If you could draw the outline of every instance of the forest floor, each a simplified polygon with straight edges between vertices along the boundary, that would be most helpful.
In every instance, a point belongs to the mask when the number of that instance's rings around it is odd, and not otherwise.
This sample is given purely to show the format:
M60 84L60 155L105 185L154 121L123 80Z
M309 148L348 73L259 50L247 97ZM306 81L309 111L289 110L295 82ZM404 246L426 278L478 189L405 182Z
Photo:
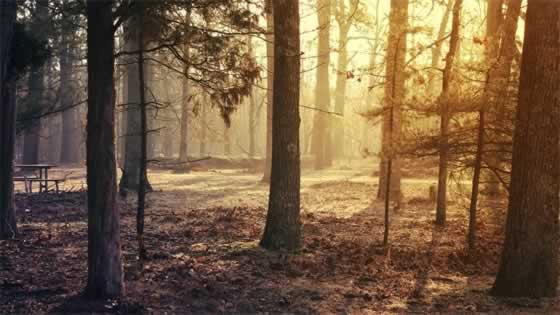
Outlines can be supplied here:
M93 305L80 300L79 294L85 285L87 273L87 233L85 193L81 191L84 169L72 169L66 188L77 191L54 195L17 195L20 235L14 240L0 241L0 314L85 313L156 314L275 313L368 314L391 313L560 313L560 299L497 299L487 295L496 273L502 241L505 204L485 201L480 212L478 250L470 260L464 250L466 237L468 182L458 183L451 188L447 227L434 228L434 207L427 198L429 187L435 180L430 171L422 167L404 171L403 187L405 199L400 210L391 213L390 251L387 255L380 246L383 235L383 203L372 200L377 190L377 178L371 176L374 170L366 161L350 163L343 163L326 171L304 171L302 177L302 216L304 244L298 253L272 253L259 248L258 244L265 222L268 186L259 182L261 175L240 169L201 169L185 174L155 169L149 176L155 191L149 194L146 215L146 241L150 258L141 267L137 261L135 231L135 196L119 200L122 211L122 242L125 267L126 297L123 301L110 301Z

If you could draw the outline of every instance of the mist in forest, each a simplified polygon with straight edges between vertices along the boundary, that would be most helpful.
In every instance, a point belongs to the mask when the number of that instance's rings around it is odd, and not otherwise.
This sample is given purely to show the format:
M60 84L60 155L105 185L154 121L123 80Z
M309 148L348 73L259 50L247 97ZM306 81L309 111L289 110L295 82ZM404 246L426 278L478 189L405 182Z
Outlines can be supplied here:
M0 0L0 314L87 314L436 313L558 313L560 170L560 113L557 100L560 72L560 2L545 0L192 0L170 1L126 0Z

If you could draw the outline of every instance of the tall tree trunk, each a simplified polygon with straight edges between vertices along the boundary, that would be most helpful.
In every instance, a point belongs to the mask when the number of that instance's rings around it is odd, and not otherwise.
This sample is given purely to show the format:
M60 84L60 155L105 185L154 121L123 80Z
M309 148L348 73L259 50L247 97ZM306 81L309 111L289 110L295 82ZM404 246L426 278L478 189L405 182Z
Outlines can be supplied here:
M189 105L191 96L189 90L189 81L188 77L189 67L186 63L183 68L184 74L182 78L182 101L181 122L180 145L179 152L179 156L180 162L184 163L183 170L187 171L189 170L188 159L188 146L190 106ZM190 53L187 41L188 41L188 38L185 38L185 42L183 48L183 55L184 59L188 61L190 58ZM190 23L190 13L187 13L185 20L185 28L187 29Z
M268 211L265 229L260 245L265 248L274 250L279 249L293 250L299 248L301 243L300 198L300 157L299 136L300 118L299 114L300 80L300 55L299 0L287 0L285 1L274 1L275 24L275 51L274 96L273 133L272 168Z
M127 122L127 112L126 107L123 108L122 106L127 106L128 102L128 97L127 93L128 89L128 83L127 66L120 65L121 85L121 97L120 102L121 107L118 109L120 117L119 131L117 135L118 139L117 155L118 159L117 161L118 165L121 169L124 169L125 151L126 142ZM121 38L121 49L126 49L126 41L122 35Z
M146 89L146 85L144 73L144 35L144 6L142 2L138 0L139 8L139 12L138 17L139 21L138 26L139 37L138 46L138 60L137 64L139 76L138 87L140 98L140 146L140 153L139 174L145 174L147 169L147 142L148 138L147 119L147 106L145 93ZM140 176L139 180L138 193L137 218L137 229L138 249L140 261L147 258L147 254L144 242L144 219L146 192L147 187L146 176Z
M249 134L249 150L248 154L250 159L254 159L255 155L256 147L256 108L254 90L252 87L249 97L249 126L248 130ZM254 57L253 47L252 40L251 36L247 36L247 40L248 52L250 56Z
M87 8L88 86L87 163L88 203L88 276L86 294L92 298L118 297L124 292L123 271L121 255L120 229L119 222L120 218L116 200L116 172L114 144L114 115L115 101L113 96L114 90L114 43L112 1L87 0Z
M518 104L514 138L512 172L504 247L498 274L492 291L492 295L505 296L551 297L556 296L558 281L558 234L560 162L559 130L560 115L558 99L560 68L560 24L560 2L540 0L528 0L526 24L521 70Z
M180 161L185 164L185 170L188 170L188 148L189 126L190 107L189 105L190 101L189 86L189 82L187 77L182 77L182 98L181 119L180 150ZM184 69L187 71L189 69Z
M334 153L335 157L342 158L345 156L345 130L344 119L346 92L348 75L347 73L348 61L348 53L347 49L348 41L348 36L353 19L356 13L358 2L353 0L352 6L348 12L346 13L345 0L338 0L338 11L336 15L339 30L337 70L335 97L335 112L344 116L341 117L336 117L333 122L334 122L333 135L334 147L338 148L338 151Z
M148 159L156 159L157 149L161 144L160 122L158 118L158 110L153 106L147 106L146 110L147 114L147 155ZM154 64L150 59L144 59L144 70L145 91L144 91L147 104L156 102L156 94L154 80L155 71ZM151 49L148 44L149 40L144 37L139 37L143 39L145 49ZM138 95L140 95L140 91L138 91ZM145 176L146 178L146 172L144 172Z
M270 182L272 153L272 146L273 98L273 86L274 64L274 17L272 0L265 0L267 27L266 43L267 55L267 107L266 142L265 164L263 182Z
M25 111L36 112L40 111L44 102L43 98L45 91L45 66L32 67L28 82L29 95L27 101L27 107ZM23 164L37 164L40 159L39 153L41 124L41 119L33 119L24 134L24 141ZM31 31L38 40L46 41L48 35L45 29L45 25L47 25L49 12L48 5L48 0L36 0L35 17L31 25Z
M74 94L74 87L72 83L73 64L74 58L72 53L74 49L73 45L74 29L66 30L62 35L62 47L60 59L60 90L62 107L67 108L62 114L62 131L60 163L78 163L80 159L79 156L79 130L77 124L78 117L75 109L70 107L75 101Z
M15 1L0 1L0 147L3 148L3 152L0 156L0 239L12 238L17 235L14 199L13 174L13 162L14 156L15 140L16 84L15 75L11 70L13 36L16 17L17 5Z
M172 104L171 90L173 87L172 80L170 80L170 75L169 71L164 73L161 73L162 77L158 82L158 86L164 95L165 103L167 108L163 110L164 115L163 118L164 123L162 127L161 146L162 153L164 158L168 158L170 159L174 158L175 150L176 139L176 135L173 129L168 123L174 119L175 119L175 110ZM189 167L186 163L183 167Z
M509 0L508 6L505 20L501 23L499 27L488 25L489 33L498 32L501 28L501 32L491 38L493 43L488 46L487 53L487 60L489 68L487 79L487 87L483 96L483 102L487 107L489 119L488 125L492 127L491 129L497 130L503 129L502 125L511 123L505 120L504 114L505 106L505 99L508 99L507 94L511 69L514 57L516 53L516 36L519 18L521 11L522 0ZM504 165L501 161L503 157L499 143L503 140L503 136L498 132L490 132L491 138L489 139L491 143L486 161L490 170L485 175L486 186L484 191L490 196L495 196L499 195L500 191L501 182L494 172L501 169Z
M383 115L381 161L379 169L379 182L377 198L384 200L388 198L385 187L387 186L388 176L388 159L390 155L392 156L391 195L399 201L401 198L401 164L400 159L395 153L398 149L401 136L401 128L402 116L401 105L404 100L405 94L405 62L407 46L408 0L391 0L391 10L389 19L390 21L386 59L385 109ZM393 132L388 131L391 125L393 126ZM391 111L393 118L391 120Z
M127 121L126 125L124 163L123 174L119 185L122 192L128 190L137 192L140 180L141 146L141 123L140 94L139 85L135 83L139 81L139 71L137 67L137 57L130 55L127 59L127 85L128 91L126 91L127 95L126 114ZM140 38L139 31L139 27L133 18L127 26L125 31L126 43L126 50L132 52L137 50L138 42L144 40ZM146 171L143 175L149 187ZM145 64L144 71L147 73Z
M452 27L449 47L449 51L446 57L446 64L443 72L442 91L439 101L440 119L440 126L438 178L438 187L436 207L436 225L445 225L446 221L447 197L448 164L449 154L449 124L451 117L450 109L451 95L451 84L453 79L455 62L456 56L458 52L462 6L463 0L455 0L453 11Z
M381 0L376 0L375 5L375 10L376 14L375 19L375 32L373 44L371 46L369 65L369 71L370 73L368 87L368 91L366 99L366 109L374 108L377 105L374 105L375 95L374 87L378 82L378 78L376 74L378 68L377 63L378 50L382 43L382 32L379 7L380 7ZM372 143L371 138L375 139L379 137L380 131L379 127L376 124L374 131L374 137L369 133L373 131L368 120L364 120L362 132L362 148L365 152L369 152Z
M314 115L312 149L315 159L315 169L322 169L332 164L331 149L330 143L331 139L329 124L330 118L326 111L330 111L330 85L329 81L330 49L330 31L331 5L330 0L317 0L318 33L318 63L316 72L317 76L315 94L316 106L317 110Z

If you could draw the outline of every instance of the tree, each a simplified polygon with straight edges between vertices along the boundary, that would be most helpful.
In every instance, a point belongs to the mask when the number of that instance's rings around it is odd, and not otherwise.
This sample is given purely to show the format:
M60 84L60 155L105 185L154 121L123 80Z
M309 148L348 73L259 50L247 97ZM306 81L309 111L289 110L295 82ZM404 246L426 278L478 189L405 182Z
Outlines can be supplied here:
M502 21L502 6L503 4L501 0L494 1L489 2L487 24L487 44L485 48L485 53L486 61L489 66L483 97L483 101L479 113L479 126L475 161L469 213L469 222L468 245L470 254L473 254L475 247L477 229L476 225L477 207L481 172L484 156L486 136L486 127L485 114L489 110L495 113L497 109L496 106L497 94L503 94L504 86L507 86L507 82L510 76L511 67L516 47L515 41L518 21L521 8L521 0L512 0L508 2L508 7L505 21ZM501 184L496 180L495 176L488 176L487 193L494 196L499 190L497 186ZM498 161L494 156L488 164L496 166L492 161ZM496 150L490 150L490 154L494 155ZM490 127L488 131L493 131Z
M500 192L500 186L502 181L499 177L503 168L504 148L499 144L503 142L504 124L510 124L510 120L506 119L505 114L506 110L507 88L510 76L513 61L517 51L516 36L522 1L520 0L509 0L505 20L500 16L499 34L493 37L494 44L487 50L488 65L487 86L485 90L483 103L487 106L490 127L488 131L491 144L486 160L489 171L485 175L486 186L484 191L491 196L497 196ZM509 146L506 149L508 152L511 148Z
M69 108L75 103L75 87L72 81L73 77L75 54L74 55L75 47L74 42L76 21L70 21L64 24L64 28L61 35L61 46L59 62L60 68L60 88L61 107L67 109L62 112L62 133L60 163L76 163L80 161L79 140L78 114L74 108Z
M13 38L16 20L16 16L17 6L15 1L0 1L0 146L4 151L0 156L0 239L11 238L17 234L14 199L13 183L12 179L13 175L13 166L15 131L15 114L16 107L15 96L15 75L11 66L13 55Z
M400 141L402 116L401 106L405 96L405 64L407 40L408 6L409 0L391 0L391 8L389 20L389 31L386 58L386 75L384 109L383 116L381 160L379 171L379 182L377 198L383 200L387 198L386 189L388 178L388 162L389 156L392 156L392 165L390 185L390 194L399 201L401 198L401 172L400 159L393 154ZM391 126L394 131L390 132Z
M260 243L262 247L273 250L280 249L295 250L301 245L300 200L300 156L299 135L300 119L299 114L300 70L300 48L299 7L298 0L287 0L285 1L274 1L275 63L274 81L273 88L274 97L272 165L268 212L264 234Z
M375 87L378 83L379 79L381 76L382 67L377 65L377 61L380 49L383 49L382 36L383 29L381 26L380 11L379 7L380 7L381 0L376 0L375 5L375 11L376 13L374 22L372 26L374 30L373 44L370 41L369 64L368 75L369 77L367 97L365 99L365 106L366 110L370 110L376 107L375 102ZM363 152L369 152L372 135L369 133L373 131L377 139L378 130L377 126L374 131L370 126L370 119L364 119L363 123L361 140L362 142L362 148Z
M485 128L485 110L483 106L479 111L479 120L477 140L477 145L473 173L471 194L469 210L469 215L468 236L467 238L469 254L471 258L474 253L476 240L477 228L477 208L479 191L480 177L482 165L482 159L485 143L485 136L484 132Z
M336 9L335 20L337 21L339 33L338 38L338 45L337 49L338 53L337 66L337 70L334 111L343 116L335 118L333 131L333 141L338 150L334 155L338 157L345 157L345 129L344 120L347 84L349 75L348 70L349 57L347 48L349 40L349 33L352 26L361 12L358 12L360 3L360 0L351 0L349 8L347 9L346 0L338 0Z
M330 51L330 31L331 25L330 21L331 17L331 0L317 0L318 34L318 63L316 73L316 78L315 101L317 110L314 115L312 144L315 157L315 169L322 169L332 165L331 146L331 136L329 128L329 122L330 118L326 112L330 109L330 85L329 81Z
M201 105L199 122L200 126L200 137L199 139L200 143L199 150L199 154L202 158L203 157L207 154L206 141L207 143L207 128L208 130L207 114L208 108L207 110L206 106L202 106ZM205 96L204 99L207 102L211 101L209 97Z
M146 174L147 168L147 140L148 136L147 119L147 105L145 93L146 89L146 84L144 72L145 67L144 50L145 49L143 40L145 31L144 17L145 13L143 4L140 0L138 3L139 8L138 21L139 19L138 28L139 36L140 40L137 42L138 46L138 57L137 64L139 76L138 77L138 88L140 96L139 102L140 118L140 149L139 174ZM147 254L144 241L144 216L146 199L147 181L146 176L139 176L138 193L137 218L137 232L139 255L140 260L147 258Z
M492 125L495 125L496 119L495 101L493 100L493 96L503 91L503 86L499 86L499 92L495 91L496 87L495 82L497 78L495 76L496 72L492 69L496 67L499 57L501 36L502 32L503 16L502 10L504 0L489 0L487 6L485 60L488 67L488 76L485 90L483 103L488 104L486 110L489 114ZM485 188L486 194L490 196L497 196L499 192L500 182L496 176L492 173L492 169L499 169L498 154L489 152L487 162L490 169L484 175L486 183ZM496 151L498 146L492 145L489 151Z
M26 111L40 111L44 104L45 84L45 68L41 65L36 65L32 67L28 84L29 94L26 101L27 105ZM37 164L40 158L39 153L41 123L41 119L33 119L25 132L24 141L23 164ZM47 0L35 0L34 18L30 26L32 34L40 41L45 42L48 40L48 33L46 25L49 25L49 9Z
M141 43L144 47L147 40L146 36L140 37L140 28L138 16L131 16L125 28L125 48L129 54L127 57L127 68L126 72L128 84L126 94L127 92L126 116L127 120L126 125L124 164L123 172L119 186L122 194L127 190L138 192L140 181L142 176L149 187L149 182L147 178L147 172L140 173L141 155L141 141L142 136L141 127L141 94L146 92L140 90L140 85L134 83L139 82L140 71L147 72L147 63L142 70L138 69L138 58L139 53L137 49Z
M559 112L557 94L560 87L560 83L557 79L560 74L560 44L558 40L560 33L560 3L555 1L537 0L528 0L525 35L522 59L518 103L514 137L512 170L505 240L499 270L492 291L493 295L504 296L555 297L558 283L558 233L560 160L559 133L560 110Z
M451 86L454 74L455 61L459 46L461 21L461 13L463 0L455 0L453 9L452 28L450 38L449 50L446 57L445 66L443 73L442 90L439 100L440 124L439 155L438 172L438 187L436 205L436 224L441 225L445 225L446 221L447 197L448 164L449 158L449 124L451 117L450 104L452 100L452 95Z
M273 92L274 58L274 17L272 0L265 0L265 12L267 24L266 46L267 52L267 116L266 139L265 167L262 182L270 182L272 153L272 136Z
M446 5L444 13L439 27L436 41L437 41L431 51L432 58L431 59L431 66L433 70L438 69L439 67L444 38L446 33L447 27L454 3L453 5L453 0L449 0ZM437 83L434 77L435 72L433 71L428 75L430 76L429 83L429 91L436 92Z
M188 137L190 105L190 101L192 96L190 94L190 86L189 82L188 75L182 76L182 94L181 127L179 157L181 163L184 163L183 170L187 171L189 170L188 159ZM190 23L190 13L191 12L187 11L185 21L185 43L183 47L183 54L184 58L188 60L190 55L188 43L188 34L187 30ZM183 70L185 74L188 74L189 70L189 65L185 62Z
M249 96L249 121L248 119L249 126L248 130L249 134L248 133L249 141L249 150L248 155L250 159L254 159L256 150L256 115L257 107L256 109L255 94L254 90L253 88ZM247 36L247 42L248 52L251 57L254 58L254 54L252 40L251 36Z
M116 172L114 134L114 61L114 42L112 0L88 0L86 10L87 15L88 81L87 148L88 221L88 277L86 291L86 295L92 298L118 297L124 292L123 273L121 254L119 215L119 209L116 203Z

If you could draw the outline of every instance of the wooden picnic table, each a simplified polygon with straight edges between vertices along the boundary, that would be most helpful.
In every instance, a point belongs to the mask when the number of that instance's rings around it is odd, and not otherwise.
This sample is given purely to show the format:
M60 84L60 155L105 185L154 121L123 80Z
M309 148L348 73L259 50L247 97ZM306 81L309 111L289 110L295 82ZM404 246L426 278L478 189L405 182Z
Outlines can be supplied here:
M30 171L34 174L30 177L25 176L26 185L29 180L29 192L32 192L32 182L36 181L39 182L39 192L48 191L48 186L49 182L54 181L49 179L48 174L49 169L56 167L56 165L50 164L16 164L15 167L21 169L23 172ZM58 190L58 183L56 180L55 182L57 186L57 192Z

